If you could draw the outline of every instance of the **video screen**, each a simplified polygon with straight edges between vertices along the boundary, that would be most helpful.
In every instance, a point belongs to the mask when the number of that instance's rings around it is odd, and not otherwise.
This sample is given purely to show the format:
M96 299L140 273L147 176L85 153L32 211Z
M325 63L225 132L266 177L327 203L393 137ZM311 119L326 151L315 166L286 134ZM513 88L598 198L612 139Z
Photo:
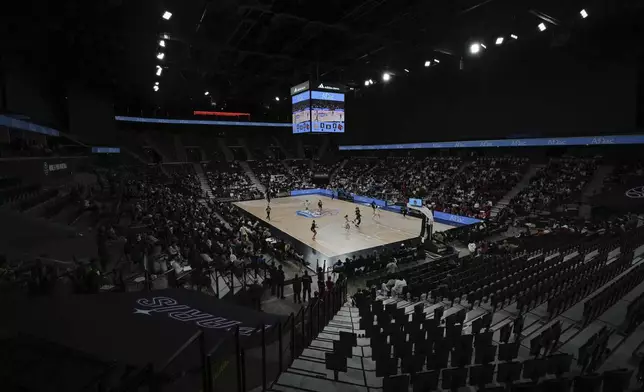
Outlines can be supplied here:
M292 113L293 133L302 133L311 132L311 110L310 90L302 93L292 96Z
M311 123L313 132L338 133L345 133L345 110L344 106L345 96L343 93L339 93L316 91L311 91Z
M418 199L410 198L408 204L409 205L411 206L422 207L423 203L422 204L422 199Z

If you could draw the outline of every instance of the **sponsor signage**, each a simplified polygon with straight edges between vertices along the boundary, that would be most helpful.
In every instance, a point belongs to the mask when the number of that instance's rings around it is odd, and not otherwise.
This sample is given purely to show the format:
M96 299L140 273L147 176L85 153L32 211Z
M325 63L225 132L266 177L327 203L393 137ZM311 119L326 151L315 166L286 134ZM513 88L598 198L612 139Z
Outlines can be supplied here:
M343 85L336 83L318 82L314 84L314 90L330 91L339 92L345 92L347 88Z
M310 86L309 80L304 82L299 84L293 87L291 87L291 95L295 95L305 91L309 90Z
M44 162L44 172L47 176L50 172L54 172L67 169L67 164L65 163L61 163L49 165L47 162Z
M114 153L120 153L120 148L118 147L92 147L92 153L109 153L107 154Z

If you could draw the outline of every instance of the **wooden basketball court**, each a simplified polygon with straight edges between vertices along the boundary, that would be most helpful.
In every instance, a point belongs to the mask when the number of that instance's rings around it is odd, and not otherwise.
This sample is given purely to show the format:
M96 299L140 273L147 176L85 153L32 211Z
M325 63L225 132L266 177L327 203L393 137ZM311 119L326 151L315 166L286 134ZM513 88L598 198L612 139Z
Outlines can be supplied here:
M380 218L374 218L371 207L361 205L317 195L306 195L271 199L271 220L269 224L301 242L330 259L339 256L396 242L408 240L419 236L421 228L421 219L410 217L404 218L401 214L380 210ZM254 200L233 203L266 223L266 200ZM297 211L305 211L305 200L310 202L309 211L318 211L317 203L320 199L323 203L323 213L318 217L307 217L298 215ZM354 220L356 207L360 208L362 215L362 223L358 229L353 223L348 231L344 228L345 221L344 216L348 215L350 220ZM314 219L318 227L316 241L312 240L311 225ZM433 231L443 231L451 229L451 226L435 223Z

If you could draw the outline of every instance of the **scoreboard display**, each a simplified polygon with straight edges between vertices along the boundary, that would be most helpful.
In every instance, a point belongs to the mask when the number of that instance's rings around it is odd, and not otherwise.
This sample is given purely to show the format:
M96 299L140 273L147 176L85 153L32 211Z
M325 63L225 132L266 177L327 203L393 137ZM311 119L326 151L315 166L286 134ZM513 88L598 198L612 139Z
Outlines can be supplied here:
M293 96L292 97L292 107L293 129L293 133L302 133L311 132L311 108L310 91L306 91Z
M291 88L293 123L293 133L345 133L345 87L338 84L319 82L313 83L305 82L297 86Z

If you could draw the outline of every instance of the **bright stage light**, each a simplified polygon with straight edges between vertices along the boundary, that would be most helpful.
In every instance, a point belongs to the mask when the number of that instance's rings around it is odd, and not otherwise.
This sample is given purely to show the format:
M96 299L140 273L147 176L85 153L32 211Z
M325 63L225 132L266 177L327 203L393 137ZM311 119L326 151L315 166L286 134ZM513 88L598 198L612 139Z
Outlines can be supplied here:
M504 40L504 37L498 37L496 40L496 45L500 45L503 44Z
M586 10L584 9L583 8L580 12L581 17L585 19L586 18L588 17L588 14Z
M155 92L159 90L159 86L158 85L154 85L153 88Z
M156 75L159 76L161 76L162 72L162 68L158 66L157 67Z
M371 79L369 79L369 84L372 85L374 84L374 81Z
M277 95L275 98L275 101L279 102L280 100L280 99Z
M408 69L404 69L405 72L409 73L410 71Z
M166 46L165 44L165 40L160 40L159 42L159 46L161 47L165 47Z
M538 26L538 29L542 32L546 30L547 28L545 24L544 23L540 23Z
M514 34L511 34L510 36L511 38L516 40L517 38L518 40L518 36Z
M159 52L156 57L160 60L163 60L165 55L164 54L163 52Z
M168 38L169 40L169 36L167 34L163 34L162 37L162 38L167 40Z
M437 65L438 64L441 62L437 59L434 59L434 61Z
M471 54L478 54L481 50L481 45L478 43L475 43L471 44L469 49Z
M365 86L369 86L370 85L370 81L369 80L365 80L364 83Z
M172 18L172 13L168 11L165 11L163 15L162 14L162 18L166 20L170 20L171 16Z
M158 80L156 83L155 81L155 85L158 86L159 84Z
M431 65L431 61L425 61L424 65L425 67L429 67Z
M205 96L208 96L209 94L208 90L207 92L206 90L204 93Z
M391 74L387 73L389 72L384 72L386 73L383 73L382 78L383 81L387 82L391 80Z

